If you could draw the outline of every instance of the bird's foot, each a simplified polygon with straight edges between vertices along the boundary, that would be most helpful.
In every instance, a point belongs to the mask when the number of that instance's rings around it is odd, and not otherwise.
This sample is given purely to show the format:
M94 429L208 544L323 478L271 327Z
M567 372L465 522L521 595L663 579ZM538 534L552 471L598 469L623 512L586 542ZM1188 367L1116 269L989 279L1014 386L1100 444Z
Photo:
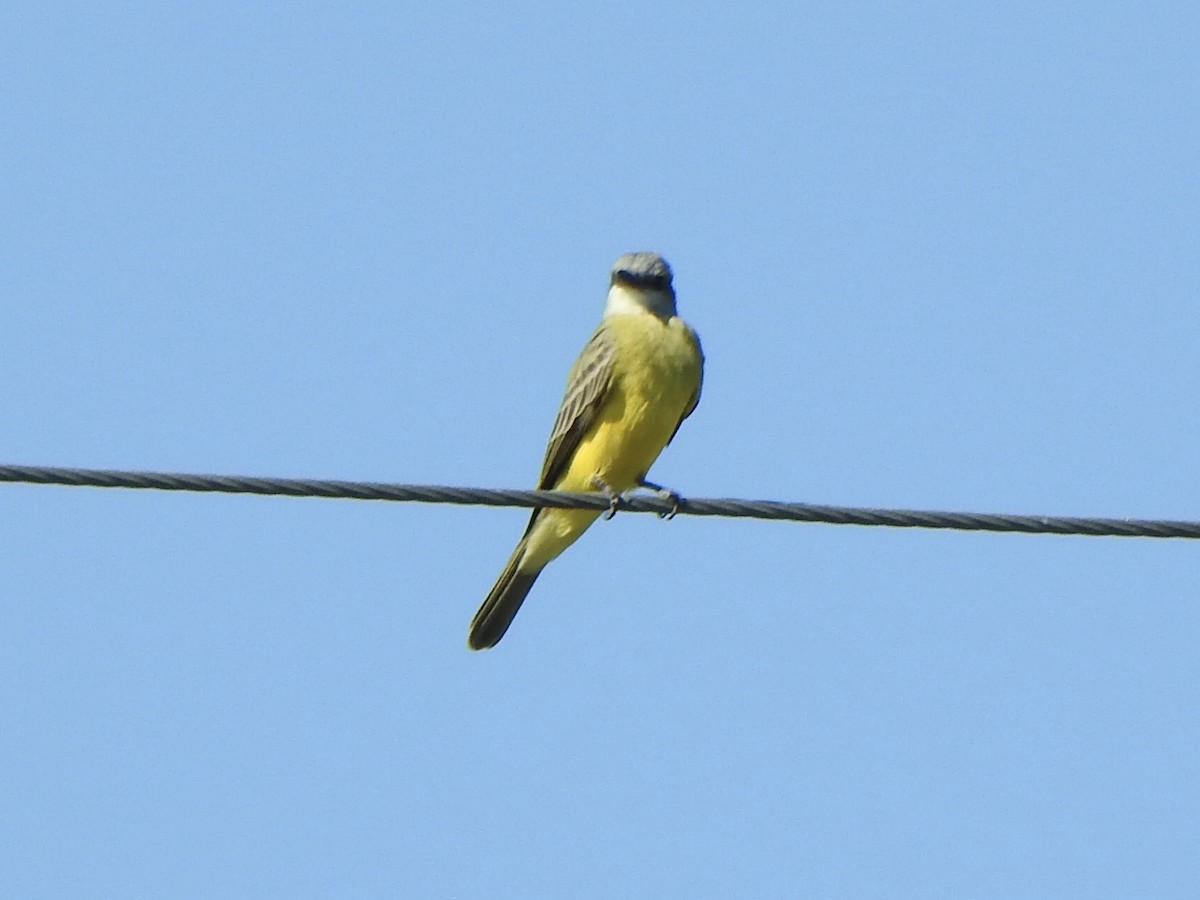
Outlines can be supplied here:
M621 494L613 489L604 479L597 475L592 477L592 484L609 499L609 508L604 514L605 521L613 518L617 512L625 502Z
M640 478L636 485L653 491L661 498L672 503L672 509L668 512L662 512L656 513L660 519L671 520L677 515L683 502L683 498L676 492L661 485Z

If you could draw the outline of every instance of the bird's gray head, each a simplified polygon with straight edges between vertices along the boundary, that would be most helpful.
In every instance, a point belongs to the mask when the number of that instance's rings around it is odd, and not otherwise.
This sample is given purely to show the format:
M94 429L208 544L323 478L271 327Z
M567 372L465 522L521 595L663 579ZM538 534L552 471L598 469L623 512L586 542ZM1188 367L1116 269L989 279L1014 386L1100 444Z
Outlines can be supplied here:
M654 252L636 252L622 255L614 263L611 274L610 286L621 285L636 290L660 292L672 292L672 272L666 261Z
M651 252L637 252L623 255L617 259L612 268L608 298L605 309L605 316L636 313L649 313L665 321L676 315L675 294L672 285L672 274L669 266L661 256Z

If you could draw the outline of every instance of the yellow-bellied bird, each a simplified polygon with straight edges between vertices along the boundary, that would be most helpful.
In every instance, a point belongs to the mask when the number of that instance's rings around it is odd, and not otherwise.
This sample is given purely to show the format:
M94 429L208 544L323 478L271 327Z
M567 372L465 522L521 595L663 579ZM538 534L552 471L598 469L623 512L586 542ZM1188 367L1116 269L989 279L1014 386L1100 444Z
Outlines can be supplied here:
M700 401L704 357L696 334L677 314L671 271L665 260L651 252L625 254L615 261L602 321L569 372L566 392L553 426L537 488L576 492L603 490L613 497L636 486L658 487L645 481L647 471ZM542 569L577 539L602 513L596 510L543 508L533 512L525 531L499 577L470 624L468 643L473 650L492 647L502 638Z

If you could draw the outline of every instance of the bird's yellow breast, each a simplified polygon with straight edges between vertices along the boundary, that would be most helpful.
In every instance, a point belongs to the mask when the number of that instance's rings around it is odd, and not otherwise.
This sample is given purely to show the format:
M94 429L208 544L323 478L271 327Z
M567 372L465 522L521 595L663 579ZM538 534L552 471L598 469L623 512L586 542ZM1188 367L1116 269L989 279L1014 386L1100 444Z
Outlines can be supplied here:
M648 470L671 437L700 384L702 360L694 338L682 320L677 317L664 321L651 314L613 315L604 321L616 348L610 387L593 422L556 487L568 491L596 490L593 479L597 476L618 492L630 489Z
M603 323L616 349L609 386L596 415L554 488L560 490L578 492L597 491L596 477L617 493L631 489L643 477L670 439L701 385L703 360L695 336L681 319L673 317L665 321L649 313L608 315ZM555 558L598 518L600 511L572 509L543 509L532 519L521 567L533 572Z

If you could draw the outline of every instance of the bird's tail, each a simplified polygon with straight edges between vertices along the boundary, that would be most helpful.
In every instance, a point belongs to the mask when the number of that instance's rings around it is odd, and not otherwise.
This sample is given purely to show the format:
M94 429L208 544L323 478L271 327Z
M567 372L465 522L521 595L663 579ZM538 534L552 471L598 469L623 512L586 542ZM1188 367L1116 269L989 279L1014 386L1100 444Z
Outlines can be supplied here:
M493 647L503 637L541 571L519 572L519 565L526 549L526 538L522 538L488 595L474 616L469 629L468 645L473 651Z

